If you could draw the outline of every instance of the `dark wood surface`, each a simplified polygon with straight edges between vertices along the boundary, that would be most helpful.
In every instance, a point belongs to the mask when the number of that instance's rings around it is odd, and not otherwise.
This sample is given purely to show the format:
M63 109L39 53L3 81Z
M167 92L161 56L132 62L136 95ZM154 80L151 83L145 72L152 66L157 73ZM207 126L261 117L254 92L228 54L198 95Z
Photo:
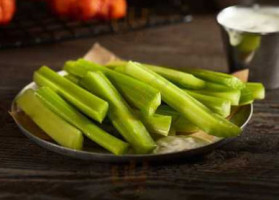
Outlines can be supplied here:
M0 51L0 173L0 199L107 199L158 199L162 200L191 199L262 199L260 200L279 199L279 90L268 91L266 100L255 103L255 109L253 117L244 134L237 138L232 142L206 155L197 157L190 160L181 160L174 163L156 164L146 163L119 165L113 165L77 160L61 156L41 148L26 138L19 130L8 113L11 102L18 91L26 84L31 81L33 71L43 63L59 70L64 61L82 56L94 42L98 42L124 58L159 64L179 66L195 66L223 71L227 70L219 31L213 16L196 17L191 24L182 24L135 32L73 41L52 45L48 45L19 49Z

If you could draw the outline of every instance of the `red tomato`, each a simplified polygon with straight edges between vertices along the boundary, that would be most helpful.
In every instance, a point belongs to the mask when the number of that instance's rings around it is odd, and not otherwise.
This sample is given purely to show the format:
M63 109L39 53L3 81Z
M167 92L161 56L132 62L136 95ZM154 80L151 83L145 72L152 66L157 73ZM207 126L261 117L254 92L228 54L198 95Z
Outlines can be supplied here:
M49 0L51 4L50 4L55 13L61 16L72 17L70 18L81 20L87 20L92 18L111 19L116 19L125 16L126 12L126 0Z
M55 13L61 16L69 16L71 12L72 7L73 7L76 2L76 0L50 0L49 2L52 9Z
M112 19L116 19L124 17L126 14L127 7L126 0L111 0L110 8L110 12L109 17Z
M0 25L4 25L9 23L13 17L15 12L16 4L15 0L0 0Z
M101 0L77 0L74 7L72 8L73 10L73 18L83 20L87 20L93 18L97 16L100 9L101 4Z
M126 0L101 0L101 6L99 12L98 17L102 19L116 19L124 17L126 14L127 5L126 4Z
M110 8L111 0L102 0L100 1L101 3L100 8L98 12L98 18L103 19L109 19Z
M1 5L0 8L0 25L3 17L3 9Z

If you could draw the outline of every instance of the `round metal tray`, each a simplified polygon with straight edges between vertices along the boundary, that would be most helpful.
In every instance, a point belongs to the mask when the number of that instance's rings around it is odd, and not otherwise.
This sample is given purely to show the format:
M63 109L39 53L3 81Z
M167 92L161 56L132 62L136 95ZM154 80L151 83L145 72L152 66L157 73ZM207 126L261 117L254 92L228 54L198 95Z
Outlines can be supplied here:
M46 139L42 133L38 133L34 130L40 130L28 117L23 115L19 116L20 112L15 103L14 100L11 107L11 113L17 125L24 134L33 141L44 148L57 153L67 156L73 157L79 159L90 160L102 162L119 163L133 161L157 161L155 162L167 161L183 157L185 159L195 156L195 155L204 154L230 141L235 138L228 138L220 139L205 146L201 147L177 152L156 154L127 154L119 156L114 155L99 148L95 146L87 147L83 150L75 150L64 147L57 144L50 140ZM230 120L237 124L243 130L249 121L252 115L253 111L253 104L239 107L239 108ZM17 96L27 89L36 87L35 83L32 82L22 89Z

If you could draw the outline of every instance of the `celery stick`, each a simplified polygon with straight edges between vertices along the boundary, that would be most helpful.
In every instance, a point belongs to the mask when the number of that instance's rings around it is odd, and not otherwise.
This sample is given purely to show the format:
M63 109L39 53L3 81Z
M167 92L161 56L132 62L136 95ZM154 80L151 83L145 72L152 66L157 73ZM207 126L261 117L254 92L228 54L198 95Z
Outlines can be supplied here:
M34 81L40 86L48 86L62 96L71 103L84 113L93 119L99 122L102 122L106 115L108 108L108 103L105 101L97 97L75 84L63 77L59 75L55 72L47 67L42 67L34 73Z
M233 89L240 89L244 88L245 84L239 79L236 77L235 76L219 72L212 71L208 70L200 69L187 69L183 68L183 72L184 71L204 80L223 85L225 85Z
M183 133L189 133L194 132L199 130L200 129L184 117L179 113L170 107L166 105L162 105L157 109L157 113L163 115L168 115L172 116L172 124L171 129L176 132Z
M151 116L147 116L145 115L141 112L137 110L134 110L134 112L141 120L146 127L149 132L159 134L165 136L167 136L169 133L171 127L172 121L172 117L167 115L163 115L157 114L156 113Z
M202 81L202 84L200 84L199 87L197 83L199 79L195 78L193 75L182 72L176 70L160 67L154 66L152 65L142 64L142 66L146 67L157 73L161 75L167 79L176 83L185 88L199 89L198 92L207 94L208 93L207 89L213 90L212 94L212 96L221 97L227 96L226 97L225 99L227 99L231 101L232 105L238 105L240 96L240 91L229 88L229 87L218 84ZM223 116L227 116L229 113L229 106L230 108L229 101L221 105L225 106L220 109L222 110L219 109L215 106L211 107L213 100L206 100L206 98L201 98L197 100L205 99L201 103L206 104L205 102L211 102L209 106L212 110ZM114 66L114 69L121 72L128 62L122 61L114 61L116 62L112 62L107 66L111 67ZM185 84L182 83L182 80L185 80ZM188 87L186 83L186 82L189 82ZM186 76L192 76L193 79L189 77ZM191 86L190 87L191 82L193 85ZM215 90L219 91L217 92L217 94ZM193 86L196 85L196 88ZM198 79L197 80L193 80L194 79Z
M77 129L65 121L55 114L47 107L41 102L39 98L36 97L34 90L30 89L27 90L21 95L16 99L16 103L40 128L44 131L55 141L62 146L78 150L82 149L83 143L83 137L81 132Z
M160 67L152 65L144 65L146 66L153 71L159 74L169 80L186 88L193 89L199 89L204 87L205 83L206 82L190 74L176 70L167 68Z
M254 99L252 91L246 87L241 90L241 94L239 102L239 105L244 105L253 103Z
M246 83L246 87L251 91L254 98L255 99L264 99L265 97L265 89L262 83L251 82L247 82L249 83Z
M153 133L159 134L164 136L168 135L169 131L171 126L172 118L171 116L155 114L151 115L146 115L142 112L138 110L134 110L134 113L136 113L138 117L142 120L143 124L146 126L147 130ZM78 77L71 75L70 76L66 75L65 77L74 82L77 84L79 84L80 79Z
M131 109L124 99L120 95L117 90L102 72L98 71L99 72L88 72L82 79L80 83L90 91L99 96L105 99L110 103L109 114L108 115L114 126L126 140L134 149L138 153L147 153L152 151L156 146L155 142L153 140L143 124L133 113Z
M212 111L224 117L227 117L230 113L231 104L229 100L212 96L201 94L197 92L193 91L187 90L187 93L202 103L206 106Z
M121 80L120 80L116 82L120 84L116 84L114 85L119 86L118 89L128 102L130 104L136 108L138 108L143 113L147 116L152 116L155 112L158 107L161 103L161 95L159 91L155 90L154 92L150 93L149 94L147 87L146 89L145 84L139 87L135 87L126 83L124 83L124 78L122 83Z
M220 91L203 90L190 90L192 91L196 93L197 93L210 96L221 98L225 99L230 101L231 105L239 105L239 102L241 94L240 90L236 90ZM185 92L190 91L188 90L184 90Z
M206 81L205 88L204 86L203 90L216 91L229 91L233 90L234 91L239 89L233 89L227 86L215 83L207 82Z
M230 137L238 135L241 131L241 129L227 120L213 113L206 107L198 101L189 95L184 91L161 76L145 67L140 65L139 63L129 62L124 68L123 72L144 82L152 86L160 91L162 96L163 100L174 109L180 113L191 122L202 130L209 134L222 137Z
M172 127L173 127L176 132L181 133L191 133L199 130L199 128L191 122L184 117L182 116L180 117L179 117L177 121L174 123Z
M190 89L200 89L204 87L206 82L196 77L191 74L168 68L156 66L154 65L144 64L144 66L159 74L169 80L183 87ZM123 67L129 62L123 61L113 61L115 62L111 62L106 66L111 67L111 66L118 67Z
M213 83L219 83L220 87L225 86L235 89L240 89L244 88L244 84L241 80L234 76L227 74L208 70L198 69L190 69L184 68L180 71L176 69L167 68L154 65L146 64L141 63L141 65L146 67L159 74L169 80L185 88L190 89L214 88L218 88L218 85ZM110 68L124 67L129 62L125 61L113 61L105 65ZM209 80L211 82L205 82Z
M74 83L77 84L79 83L79 78L71 74L66 74L64 77Z
M125 75L109 69L105 67L99 65L82 59L77 60L79 61L69 61L65 63L64 69L69 73L79 77L83 77L89 71L102 71L112 82L128 102L133 106L139 109L145 114L150 116L155 112L157 108L161 103L161 96L160 92L147 84Z
M176 130L173 128L171 128L169 132L169 135L167 136L175 136L176 134Z
M173 123L182 115L176 111L172 108L167 105L160 105L157 110L156 113L157 114L169 116L173 117L172 118L172 123Z
M204 88L201 90L208 92L206 93L213 92L212 96L214 96L224 98L229 100L235 105L242 105L246 104L250 101L251 102L251 95L247 94L249 93L248 90L244 89L247 87L245 86L239 90L230 88L226 86L214 83L208 82L206 82L206 84ZM250 100L248 99L250 98Z
M55 113L68 122L79 129L90 139L106 149L111 152L117 155L121 155L127 151L128 145L127 143L109 134L97 126L92 122L73 107L64 100L57 94L54 91L47 87L41 87L36 91L36 95Z
M253 103L254 99L263 99L265 95L265 91L264 86L260 83L249 83L249 82L245 84L245 89L244 87L241 91L241 95L239 104L242 105L249 104Z

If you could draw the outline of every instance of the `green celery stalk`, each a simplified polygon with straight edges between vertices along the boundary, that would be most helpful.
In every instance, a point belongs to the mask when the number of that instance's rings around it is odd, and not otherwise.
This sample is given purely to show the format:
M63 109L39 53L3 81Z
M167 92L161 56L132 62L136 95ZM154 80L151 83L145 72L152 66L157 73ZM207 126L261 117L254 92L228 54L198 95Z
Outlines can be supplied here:
M162 115L156 114L150 115L146 115L142 112L138 110L134 110L134 114L135 112L137 115L142 121L148 130L149 131L152 133L161 134L159 135L167 136L169 132L171 126L172 118L171 116ZM65 77L67 78L73 82L74 82L77 84L79 84L80 79L78 77L71 75L70 76L72 77L66 76Z
M171 127L172 121L172 117L167 115L154 114L150 116L147 116L145 115L141 112L137 110L134 110L134 112L140 119L146 127L149 132L154 133L161 135L166 136L168 135Z
M265 89L262 83L251 82L247 82L249 83L246 83L246 87L251 91L254 98L255 99L264 99L265 97Z
M191 122L202 130L209 134L221 137L230 137L239 135L241 129L227 120L213 113L206 107L198 101L192 97L186 92L181 89L158 74L147 68L142 66L138 63L133 62L129 62L129 64L124 67L123 73L127 74L144 82L159 90L161 93L162 97L165 102Z
M65 120L69 123L81 130L87 137L109 151L117 155L124 154L127 150L129 145L121 140L111 135L103 130L97 126L91 121L83 115L77 110L69 104L51 89L47 87L41 87L36 91L36 95L43 101L48 108ZM64 129L60 129L61 132L64 132Z
M244 105L253 103L254 99L254 97L252 91L248 88L246 87L241 90L241 94L239 102L239 105Z
M206 81L205 88L204 86L203 90L216 91L229 91L234 90L232 91L238 90L240 89L233 89L227 86L215 83L207 82Z
M187 69L183 68L183 72L184 71L204 80L215 83L227 86L233 89L241 89L245 87L245 85L241 80L236 77L232 75L219 72L212 71L208 70L200 69Z
M108 108L108 103L98 97L94 96L94 95L65 78L59 75L55 72L49 68L44 66L39 69L39 70L35 72L33 78L37 85L42 86L48 86L75 106L84 113L93 119L99 122L102 122L106 115Z
M254 99L264 99L265 95L265 91L264 87L261 83L257 83L249 82L245 84L245 89L244 87L241 91L241 95L239 105L244 105L253 103Z
M167 136L175 136L176 134L176 130L173 128L171 128L169 132L169 135Z
M70 61L66 62L64 66L64 70L71 74L82 78L89 71L102 71L112 82L117 88L124 97L131 105L140 110L146 115L150 116L150 115L154 114L157 108L161 103L161 96L160 92L147 84L130 77L107 68L83 59L79 59L78 61Z
M179 113L170 107L166 105L162 105L157 109L157 113L161 115L167 115L172 116L172 123L171 128L173 131L183 133L181 132L188 133L194 132L199 130L200 129L184 117Z
M167 105L163 104L164 105L160 105L157 110L156 113L156 114L170 116L172 117L172 123L173 123L182 115L175 110Z
M95 94L105 99L110 103L109 114L108 115L114 126L126 140L134 149L138 153L148 153L152 151L156 146L156 145L152 138L140 120L133 114L132 110L126 102L121 96L116 89L105 75L100 71L96 72L88 72L82 79L80 84Z
M206 95L210 95L208 89L212 95L213 96L223 98L231 101L232 105L238 105L240 96L240 91L218 84L202 81L202 84L199 85L197 84L199 79L195 78L193 75L182 72L176 70L160 67L154 66L152 65L142 64L142 66L146 67L157 73L161 75L167 79L175 83L177 83L181 86L185 88L194 89L201 89L196 92L203 93ZM215 106L212 106L213 99L207 100L205 99L207 98L199 98L202 96L196 95L198 96L198 100L205 104L209 102L209 107L215 112L222 115L222 116L226 116L228 115L230 111L229 106L230 108L229 102L224 103L222 108L220 109ZM124 61L116 61L108 64L107 66L115 69L116 70L121 72L128 62ZM194 78L192 79L189 77L186 76L191 76ZM185 80L185 84L182 83L183 80ZM186 83L186 82L189 82L188 87ZM190 86L191 82L194 85ZM193 80L196 79L198 80Z
M156 66L155 65L143 64L146 67L159 74L169 80L181 86L182 87L190 89L200 89L205 87L206 82L196 77L191 74L168 68ZM111 67L111 66L118 67L124 67L129 62L123 61L113 61L115 62L111 62L106 66Z
M169 80L185 88L190 89L197 89L218 88L218 83L220 87L224 86L235 89L240 89L244 88L244 84L241 80L234 76L227 74L208 70L200 69L188 69L183 68L181 72L178 70L154 65L146 64L141 63L141 65L146 67L159 74ZM110 68L124 67L129 62L120 60L122 61L113 61L105 65ZM205 82L209 80L211 82Z
M181 133L190 133L198 131L199 129L198 127L184 117L182 116L180 117L179 117L177 121L173 124L173 128L174 128L176 132Z
M64 77L72 82L76 84L78 84L80 80L79 78L71 74L66 74Z
M222 91L204 90L190 90L193 92L204 95L216 97L225 99L230 101L231 105L239 105L239 102L241 94L240 90L234 90ZM185 89L184 91L189 92L187 91L190 91Z
M83 136L81 132L77 129L62 119L54 113L47 107L40 100L35 94L34 90L28 89L16 99L16 103L40 128L44 131L55 141L59 144L65 147L78 150L82 149L83 143Z
M222 115L220 116L226 117L230 115L231 107L231 103L229 100L217 97L211 96L206 95L198 93L198 92L186 90L188 91L186 92L206 106L212 111L216 113Z

